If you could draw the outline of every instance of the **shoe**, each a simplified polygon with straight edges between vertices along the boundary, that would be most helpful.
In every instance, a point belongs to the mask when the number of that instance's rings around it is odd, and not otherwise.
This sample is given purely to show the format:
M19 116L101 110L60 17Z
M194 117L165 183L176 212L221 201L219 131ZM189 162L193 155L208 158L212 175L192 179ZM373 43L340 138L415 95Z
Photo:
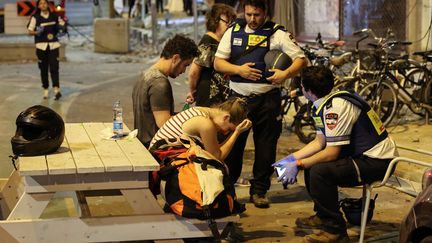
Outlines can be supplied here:
M62 96L61 92L57 92L55 95L54 101L55 100L59 100Z
M43 92L43 99L47 99L49 95L49 90L48 89L44 89Z
M316 215L312 215L314 216L299 218L297 218L295 222L296 226L300 228L311 229L321 229L323 224L322 220Z
M251 185L248 179L243 178L239 178L235 184L235 186L244 187L250 187Z
M351 241L350 240L346 232L341 233L337 234L333 234L325 231L320 231L320 232L308 235L304 237L304 242L313 243L348 243Z
M240 214L244 212L245 210L246 212L246 208L245 204L241 203L236 200L234 200L233 207L233 214Z
M254 203L255 207L260 208L269 208L270 205L269 202L268 198L264 195L263 195L254 194L250 196L250 202Z

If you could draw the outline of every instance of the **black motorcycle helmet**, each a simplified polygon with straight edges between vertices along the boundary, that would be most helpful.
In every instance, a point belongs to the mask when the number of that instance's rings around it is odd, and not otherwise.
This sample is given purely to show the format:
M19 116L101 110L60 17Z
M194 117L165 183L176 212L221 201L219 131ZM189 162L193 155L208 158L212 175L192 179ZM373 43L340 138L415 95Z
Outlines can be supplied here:
M292 60L287 54L280 50L275 49L273 50L268 51L264 57L264 61L266 65L266 69L264 74L266 78L267 78L273 75L275 73L267 71L270 69L277 69L284 70L291 66L293 61Z
M345 198L339 202L342 209L348 222L354 225L360 226L361 225L362 203L363 198ZM369 208L368 213L367 219L367 223L369 223L372 219L375 206L375 201L377 197L377 193L374 198L370 200Z
M19 114L16 120L17 129L14 137L11 138L12 149L14 154L20 156L35 156L48 154L57 151L64 139L65 128L63 119L53 110L47 107L39 105L35 105L27 109Z

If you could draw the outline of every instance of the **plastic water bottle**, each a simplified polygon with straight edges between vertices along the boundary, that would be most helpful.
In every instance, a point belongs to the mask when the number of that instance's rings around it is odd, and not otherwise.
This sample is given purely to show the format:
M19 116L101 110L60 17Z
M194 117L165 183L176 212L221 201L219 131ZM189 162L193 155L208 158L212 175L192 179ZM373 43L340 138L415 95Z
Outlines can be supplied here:
M190 104L187 102L186 102L183 107L182 110L183 111L184 111L190 108Z
M113 103L113 129L114 137L121 137L123 134L123 127L122 112L122 108L119 100Z

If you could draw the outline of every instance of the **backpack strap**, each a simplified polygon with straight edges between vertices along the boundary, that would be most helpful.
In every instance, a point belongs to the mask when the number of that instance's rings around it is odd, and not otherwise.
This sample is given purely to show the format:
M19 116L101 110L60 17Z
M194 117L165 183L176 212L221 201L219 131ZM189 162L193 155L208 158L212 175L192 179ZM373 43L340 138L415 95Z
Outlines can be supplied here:
M203 211L204 215L207 219L208 226L212 233L216 241L217 242L221 242L221 236L217 227L217 223L216 222L211 215L210 209L208 205L204 205L203 207Z

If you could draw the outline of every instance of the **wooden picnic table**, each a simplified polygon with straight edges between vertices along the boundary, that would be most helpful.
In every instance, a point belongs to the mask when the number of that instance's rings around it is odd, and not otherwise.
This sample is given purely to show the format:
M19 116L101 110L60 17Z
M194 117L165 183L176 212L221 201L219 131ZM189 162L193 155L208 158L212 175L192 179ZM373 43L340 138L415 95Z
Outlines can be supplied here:
M188 219L164 212L160 204L150 191L148 181L149 172L159 170L159 166L157 162L137 138L126 138L117 140L105 139L101 136L101 131L110 127L113 123L66 123L65 128L65 140L57 152L49 155L19 158L19 177L24 186L24 191L6 219L0 222L0 236L1 242L102 242L144 240L162 240L212 236L205 221ZM105 196L116 195L122 195L134 212L129 215L100 215L94 216L89 208L86 198L93 195ZM51 199L60 196L72 197L77 216L63 217L40 218ZM218 221L219 229L223 228L229 222L238 220L238 215Z

